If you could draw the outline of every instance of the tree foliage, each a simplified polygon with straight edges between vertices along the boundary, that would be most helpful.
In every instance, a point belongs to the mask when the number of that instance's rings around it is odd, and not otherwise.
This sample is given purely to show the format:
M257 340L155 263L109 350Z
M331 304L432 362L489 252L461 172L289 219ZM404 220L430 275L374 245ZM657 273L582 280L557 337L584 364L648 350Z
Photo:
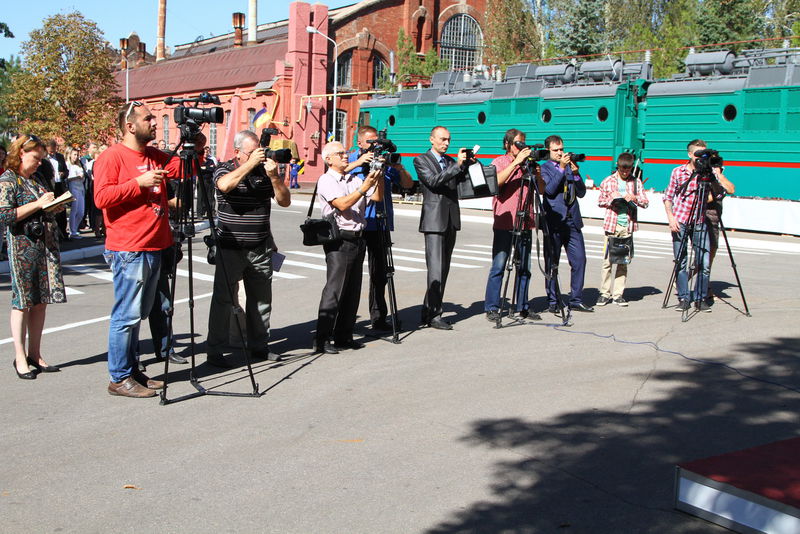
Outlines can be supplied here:
M396 91L396 84L413 82L417 78L428 78L437 72L449 70L449 62L445 59L439 57L437 51L433 48L429 49L422 57L418 54L412 41L406 34L402 28L399 29L397 44L397 67L396 78L393 84L386 75L379 86L390 93Z
M11 56L8 60L4 59L0 59L0 98L0 140L7 140L15 128L15 121L9 115L7 108L7 98L11 91L11 79L13 75L21 70L21 61L19 57Z
M14 38L14 35L6 23L0 22L0 34L7 38Z
M42 28L30 32L30 39L22 44L22 69L12 74L10 94L6 98L7 111L17 120L19 130L37 134L45 138L62 137L68 144L80 144L92 139L105 139L113 134L115 110L121 102L117 94L117 85L112 74L113 56L107 48L102 33L94 22L86 19L78 12L53 15L44 20Z
M543 50L540 30L534 15L531 4L524 0L488 0L486 20L486 52L489 63L500 65L504 67L525 60L541 58Z
M551 14L550 41L561 55L584 55L601 53L608 50L605 16L606 0L552 0L550 4Z
M699 23L699 44L711 44L747 40L763 35L766 18L764 13L758 13L756 1L751 0L704 0L701 5ZM736 50L741 49L742 46L735 45L730 47Z

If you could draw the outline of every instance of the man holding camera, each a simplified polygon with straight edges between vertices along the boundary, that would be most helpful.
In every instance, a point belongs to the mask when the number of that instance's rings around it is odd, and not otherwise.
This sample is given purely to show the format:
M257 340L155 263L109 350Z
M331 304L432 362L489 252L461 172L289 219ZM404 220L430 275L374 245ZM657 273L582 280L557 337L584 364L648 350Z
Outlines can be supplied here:
M641 180L634 172L634 155L625 151L618 156L616 172L604 179L601 184L598 205L606 210L604 221L604 245L605 255L602 266L602 279L597 306L604 306L612 302L622 307L629 306L623 296L627 274L627 264L616 264L615 274L612 279L611 251L609 249L609 238L629 238L638 227L637 220L637 207L647 208L649 202Z
M234 136L234 158L216 167L214 177L219 222L216 238L217 249L213 290L209 314L209 328L207 340L207 360L209 364L229 369L234 366L224 355L229 336L230 319L239 280L243 280L246 297L246 308L245 312L247 341L254 358L278 360L280 356L270 352L268 344L271 307L272 253L277 249L272 236L270 224L271 199L274 198L279 206L288 207L291 203L290 191L278 173L278 165L274 160L266 158L266 149L259 146L259 139L251 130L243 130Z
M118 126L122 134L122 142L111 146L99 156L94 166L95 189L94 196L96 206L103 211L107 231L104 256L112 271L115 301L110 319L109 332L108 365L111 380L108 386L109 394L130 397L151 397L156 395L155 389L163 388L163 382L150 379L137 369L136 353L141 320L148 316L155 297L163 251L172 245L173 239L167 217L167 199L164 179L180 177L181 161L173 158L167 165L168 156L149 145L156 135L156 118L142 102L132 101L119 109Z
M347 153L340 142L330 142L322 149L322 156L328 167L327 172L320 177L316 187L323 218L333 216L334 222L338 227L341 237L341 241L324 244L327 269L325 285L322 292L319 308L314 351L323 354L337 354L340 348L360 349L364 345L352 338L359 302L362 278L362 268L366 245L363 234L366 224L365 213L368 201L381 202L384 192L384 184L379 170L371 171L363 181L354 175L345 173L348 163Z
M371 327L375 330L389 331L393 328L386 321L388 311L385 296L387 280L386 252L381 244L390 242L389 232L393 231L393 206L391 193L393 185L408 189L413 187L413 179L398 160L396 163L384 162L384 193L382 202L368 201L365 213L366 223L364 234L366 244L370 282L369 289L369 304ZM358 132L357 143L358 149L349 154L347 167L344 173L351 172L363 181L370 172L370 165L375 159L375 143L379 138L377 130L370 126L362 126ZM384 217L386 233L381 240L378 216Z
M544 186L543 207L552 238L552 248L549 255L550 267L557 267L560 261L561 247L565 247L571 271L569 307L572 311L593 312L593 308L584 304L582 300L586 261L585 246L582 231L583 224L578 199L585 196L586 188L572 153L565 153L563 139L555 134L545 138L545 147L550 151L550 160L541 165L541 173ZM559 296L556 291L556 279L552 278L546 281L546 288L550 313L559 313Z
M422 190L423 200L420 218L419 231L424 234L427 275L427 289L422 308L421 323L440 330L451 330L453 326L441 319L443 297L449 272L452 254L456 239L456 232L461 228L457 189L457 183L467 178L467 165L475 161L465 148L460 148L456 160L446 154L452 137L444 126L436 126L431 131L429 139L432 149L414 158L414 165Z
M706 199L697 199L699 188L697 170L698 153L707 148L707 144L703 140L697 139L690 142L687 146L689 162L673 169L668 186L663 196L664 204L672 236L674 257L677 265L676 282L679 301L676 310L681 311L689 310L693 302L699 311L710 312L711 308L707 299L711 259L709 230L705 222L706 203L724 198L725 191L722 186L712 186ZM688 285L690 269L687 260L688 246L682 249L681 245L686 237L687 227L694 224L692 233L688 236L694 248L698 279L694 291L690 294ZM719 169L714 169L715 178L720 175Z
M513 231L519 223L519 209L525 201L525 195L533 195L531 183L526 191L523 182L525 161L531 156L531 148L525 145L526 134L517 129L512 128L507 131L503 139L505 154L494 159L491 164L497 169L498 195L492 199L494 217L492 253L493 259L486 287L484 306L487 320L494 322L500 320L501 287L508 257L512 252ZM516 299L516 311L523 318L531 317L537 321L541 318L537 313L529 313L528 292L531 275L530 266L530 254L534 224L533 202L531 201L521 227L522 233L518 238L519 266L516 272L514 286L517 290Z

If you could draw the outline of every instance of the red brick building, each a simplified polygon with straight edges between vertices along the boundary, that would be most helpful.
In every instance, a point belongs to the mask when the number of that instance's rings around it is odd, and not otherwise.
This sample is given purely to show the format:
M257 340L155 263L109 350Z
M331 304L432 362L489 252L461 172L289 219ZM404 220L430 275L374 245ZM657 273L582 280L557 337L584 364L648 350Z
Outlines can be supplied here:
M433 47L458 70L471 68L483 62L483 29L486 0L364 0L356 4L330 10L324 5L295 2L290 5L290 19L258 25L246 41L241 14L233 18L239 27L229 34L178 46L169 58L154 63L137 42L128 45L146 61L129 61L128 69L117 72L123 97L127 91L129 98L147 102L160 121L158 138L177 144L179 135L173 119L173 107L162 104L166 96L193 97L204 91L219 95L225 112L225 123L204 126L213 151L219 159L230 158L233 133L252 126L252 117L266 107L271 126L281 131L272 142L294 147L307 164L306 179L315 179L322 172L321 149L333 129L334 50L338 48L338 65L336 113L336 137L350 147L358 124L359 101L376 91L380 78L391 73L399 30L403 29L421 55ZM307 32L309 26L316 28L321 35ZM335 48L323 35L337 42Z

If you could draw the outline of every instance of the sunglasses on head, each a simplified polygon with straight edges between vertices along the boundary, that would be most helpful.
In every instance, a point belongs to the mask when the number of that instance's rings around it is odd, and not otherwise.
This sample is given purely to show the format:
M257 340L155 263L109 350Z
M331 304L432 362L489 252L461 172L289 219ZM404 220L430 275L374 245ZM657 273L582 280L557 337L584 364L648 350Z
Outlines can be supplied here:
M130 116L131 113L135 107L143 106L144 104L143 102L139 101L131 101L125 115L125 120L127 121Z

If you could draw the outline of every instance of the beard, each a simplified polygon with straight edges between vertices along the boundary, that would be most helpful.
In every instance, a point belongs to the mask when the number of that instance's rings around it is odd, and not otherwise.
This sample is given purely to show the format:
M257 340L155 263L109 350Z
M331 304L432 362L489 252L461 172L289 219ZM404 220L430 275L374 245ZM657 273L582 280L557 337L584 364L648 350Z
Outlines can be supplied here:
M155 139L155 130L149 126L139 128L139 127L136 128L135 135L136 139L139 143L146 144Z

